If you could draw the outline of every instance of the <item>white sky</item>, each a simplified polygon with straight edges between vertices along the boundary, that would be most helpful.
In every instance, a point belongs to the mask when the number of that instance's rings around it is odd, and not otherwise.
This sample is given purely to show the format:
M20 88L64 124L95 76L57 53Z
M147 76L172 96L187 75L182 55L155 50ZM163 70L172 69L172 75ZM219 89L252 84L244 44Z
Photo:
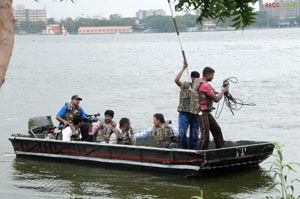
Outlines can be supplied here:
M60 0L38 0L38 2L34 0L13 0L13 6L21 4L25 5L25 8L32 9L42 9L46 6L48 18L53 17L57 19L69 17L75 18L81 16L85 16L87 15L92 16L98 14L102 15L104 17L108 18L110 14L121 14L122 17L134 17L136 12L141 9L143 10L150 9L162 9L166 11L167 15L170 15L170 13L167 0L76 0L75 4L69 0L65 0L61 3ZM173 2L173 0L170 1Z

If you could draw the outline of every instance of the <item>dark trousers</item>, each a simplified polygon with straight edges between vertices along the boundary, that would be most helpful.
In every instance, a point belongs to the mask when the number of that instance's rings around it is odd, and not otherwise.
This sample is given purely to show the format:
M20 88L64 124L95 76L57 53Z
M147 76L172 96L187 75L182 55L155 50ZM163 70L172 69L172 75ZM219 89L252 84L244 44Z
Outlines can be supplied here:
M82 137L82 141L86 141L91 142L93 141L93 136L91 135L89 135L89 123L85 122L84 122L80 128Z
M221 129L220 127L211 113L203 113L200 117L200 121L199 119L201 131L201 136L198 145L198 150L204 150L208 149L209 143L209 132L211 131L212 134L215 142L216 148L220 148L224 147L224 141Z

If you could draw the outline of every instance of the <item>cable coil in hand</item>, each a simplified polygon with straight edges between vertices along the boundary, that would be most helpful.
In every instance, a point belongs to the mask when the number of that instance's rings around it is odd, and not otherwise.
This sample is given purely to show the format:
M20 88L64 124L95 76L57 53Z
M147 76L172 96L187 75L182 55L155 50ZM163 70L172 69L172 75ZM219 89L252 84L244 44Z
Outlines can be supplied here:
M223 103L219 112L219 102L216 111L215 117L218 119L223 109L224 105L225 104L229 109L234 116L234 111L238 111L239 110L244 106L254 106L257 104L251 103L245 103L241 100L237 98L235 98L228 92L224 94L224 98ZM235 83L239 82L237 81L239 80L235 77L229 77L223 81L223 87L225 87L229 86L230 82Z

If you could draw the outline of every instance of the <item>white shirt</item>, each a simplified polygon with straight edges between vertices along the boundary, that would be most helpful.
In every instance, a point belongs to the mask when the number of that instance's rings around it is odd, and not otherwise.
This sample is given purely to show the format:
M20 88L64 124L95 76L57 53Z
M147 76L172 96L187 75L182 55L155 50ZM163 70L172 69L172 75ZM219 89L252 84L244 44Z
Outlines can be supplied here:
M66 128L62 130L62 140L65 141L71 141L72 133L72 131L69 125L67 128L66 126ZM77 128L76 133L79 134L80 139L82 137L80 131L80 129L78 129Z
M117 135L114 133L112 133L110 137L109 144L117 144Z

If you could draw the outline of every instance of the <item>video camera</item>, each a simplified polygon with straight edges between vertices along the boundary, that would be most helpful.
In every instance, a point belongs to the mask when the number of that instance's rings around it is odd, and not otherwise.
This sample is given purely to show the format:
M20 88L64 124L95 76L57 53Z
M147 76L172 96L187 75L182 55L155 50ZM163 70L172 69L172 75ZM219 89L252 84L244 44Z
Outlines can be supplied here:
M98 121L99 119L98 118L100 115L100 113L95 113L97 114L87 114L85 119L84 117L83 120L84 122L93 123Z

